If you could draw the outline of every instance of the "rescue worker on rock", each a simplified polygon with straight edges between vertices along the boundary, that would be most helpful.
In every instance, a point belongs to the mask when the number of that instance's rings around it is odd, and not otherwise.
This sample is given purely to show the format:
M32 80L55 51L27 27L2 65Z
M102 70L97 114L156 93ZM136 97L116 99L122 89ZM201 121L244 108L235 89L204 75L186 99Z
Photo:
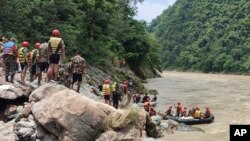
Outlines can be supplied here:
M110 96L111 92L110 83L109 85L109 80L105 80L105 84L104 84L102 89L102 93L104 96L105 103L111 105Z
M39 49L41 45L41 44L37 42L34 47L35 47L30 53L31 57L30 55L31 61L31 82L33 82L38 76L38 85L41 85L41 75L40 66Z
M157 101L157 97L155 93L154 96L151 101L152 102L156 102Z
M73 76L73 81L71 85L72 90L73 89L74 83L77 82L77 87L76 91L79 93L82 80L82 76L85 72L85 60L82 56L81 58L81 52L79 51L75 54L77 55L72 58L71 59L71 65Z
M166 115L173 116L172 106L171 105L165 113Z
M142 100L143 103L146 102L149 97L147 94L148 93L146 93Z
M48 77L48 81L49 81L53 78L56 80L54 81L58 81L59 77L58 79L59 68L58 63L59 65L60 60L63 61L65 56L65 46L64 42L61 37L60 39L61 34L59 30L55 29L52 32L52 36L49 41L48 43L49 57L49 61L50 65L49 66Z
M122 85L123 89L123 92L126 96L127 92L127 87L128 89L127 82L125 80Z
M14 83L14 78L16 71L17 58L16 57L16 48L17 48L15 43L14 42L10 40L10 36L11 36L8 32L3 38L3 45L2 49L3 55L3 60L5 68L5 81L8 82ZM11 77L9 81L9 76Z
M196 107L196 112L195 110L194 118L199 119L201 118L201 112L199 107Z
M178 101L177 106L175 106L176 110L176 116L179 116L177 117L181 116L182 110L182 106L180 102L179 103Z
M30 56L28 48L29 46L29 42L25 41L23 41L20 48L19 47L18 54L18 58L21 68L21 84L25 85L25 78L28 67L29 66L30 66L29 58Z
M120 98L120 94L119 91L120 91L118 86L116 82L114 82L112 86L112 93L113 93L112 95L113 107L115 107L117 110L118 108Z
M141 100L141 95L137 93L136 96L136 103L138 104Z
M41 76L42 78L42 73L46 73L46 75L49 67L49 62L48 64L49 58L49 56L48 43L44 42L45 43L42 43L39 49L39 53L40 65L40 70ZM45 81L48 81L47 78L44 78L47 80L43 80Z
M70 88L73 81L73 75L71 65L71 61L69 61L66 65L65 71L66 70L65 74L66 78L66 82L65 86Z
M145 110L145 111L149 112L149 108L150 104L149 101L145 101L143 105Z
M156 111L154 109L152 105L149 105L149 115L151 116L155 116L156 115Z
M203 117L205 118L209 118L211 115L211 111L209 107L206 107L206 109L205 113Z

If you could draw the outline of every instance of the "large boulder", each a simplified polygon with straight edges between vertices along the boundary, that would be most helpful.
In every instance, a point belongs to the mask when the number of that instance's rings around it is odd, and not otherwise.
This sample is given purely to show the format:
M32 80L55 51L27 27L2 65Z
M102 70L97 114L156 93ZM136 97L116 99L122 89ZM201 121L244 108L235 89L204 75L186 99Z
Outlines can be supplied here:
M108 105L98 102L94 101L83 96L79 94L72 90L66 89L60 90L62 91L55 92L54 89L47 89L43 91L44 96L42 100L34 104L32 108L32 112L36 120L48 131L56 135L59 140L71 141L90 140L94 140L107 129L108 116L111 112L115 112L114 108ZM38 88L37 92L41 92L43 88ZM31 95L37 95L34 91ZM54 91L50 94L49 94L50 91Z
M30 94L29 99L30 103L32 101L39 101L45 98L49 97L55 93L63 90L68 89L68 88L62 85L59 85L55 83L48 83L46 84L45 84L36 89Z

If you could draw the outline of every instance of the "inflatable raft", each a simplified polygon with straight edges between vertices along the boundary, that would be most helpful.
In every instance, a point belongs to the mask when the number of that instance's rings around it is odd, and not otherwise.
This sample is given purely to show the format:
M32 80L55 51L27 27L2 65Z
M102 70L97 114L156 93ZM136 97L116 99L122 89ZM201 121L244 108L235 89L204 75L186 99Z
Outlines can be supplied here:
M179 117L167 115L165 115L163 119L167 120L170 119L176 121L180 123L183 123L188 125L201 124L206 124L210 123L214 121L214 117L212 114L210 117L206 118L196 119L192 117Z

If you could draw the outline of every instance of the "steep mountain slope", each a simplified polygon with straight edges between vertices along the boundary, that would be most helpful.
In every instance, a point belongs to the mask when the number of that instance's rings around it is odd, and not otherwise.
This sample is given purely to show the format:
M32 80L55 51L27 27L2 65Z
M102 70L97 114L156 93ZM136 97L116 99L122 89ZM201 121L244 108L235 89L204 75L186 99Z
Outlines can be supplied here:
M160 16L153 20L149 27L149 31L154 32L164 47L163 60L166 69L193 70L197 71L210 72L247 72L250 68L250 1L246 0L236 0L232 1L226 0L177 0L174 5L163 12Z

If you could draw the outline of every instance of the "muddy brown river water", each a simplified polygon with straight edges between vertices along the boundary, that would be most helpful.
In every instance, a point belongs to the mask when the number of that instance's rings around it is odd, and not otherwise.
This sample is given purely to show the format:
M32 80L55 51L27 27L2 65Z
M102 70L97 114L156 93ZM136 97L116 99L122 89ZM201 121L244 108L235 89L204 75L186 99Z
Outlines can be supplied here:
M203 129L206 133L198 132L187 132L175 131L175 133L170 135L165 135L164 140L171 141L229 141L229 124L250 124L250 76L233 75L211 74L196 73L176 72L172 72L166 71L162 73L163 78L149 79L148 82L145 86L150 89L155 89L159 91L158 100L157 111L165 111L167 107L176 103L180 102L185 106L189 108L196 106L200 107L202 111L205 111L205 107L208 106L212 109L211 110L215 117L215 121L210 124L198 125L194 125Z

